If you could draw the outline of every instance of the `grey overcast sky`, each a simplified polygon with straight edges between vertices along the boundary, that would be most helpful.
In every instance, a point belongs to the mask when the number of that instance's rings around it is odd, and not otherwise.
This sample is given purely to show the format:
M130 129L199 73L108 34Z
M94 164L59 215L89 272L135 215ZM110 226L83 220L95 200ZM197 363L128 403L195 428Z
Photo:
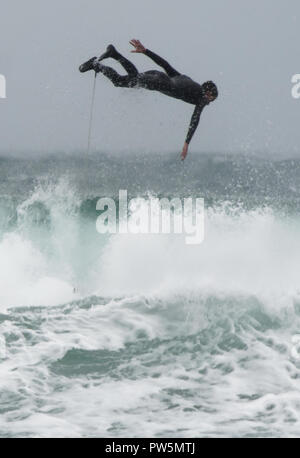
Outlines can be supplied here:
M112 43L142 71L158 67L146 56L130 53L129 38L139 38L145 46L163 56L176 68L200 83L210 79L218 83L220 98L204 110L201 121L190 148L194 152L218 151L223 152L264 152L300 155L300 101L291 97L291 76L300 72L299 40L300 20L300 0L154 0L150 1L138 0L0 0L0 71L7 79L7 100L0 99L0 154L39 152L43 154L55 152L79 152L86 149L89 112L93 77L92 73L80 74L77 69L80 63L103 52L108 44ZM93 150L113 152L118 151L180 151L185 138L193 107L180 101L149 91L116 88L100 74L97 79L97 89L92 144ZM123 72L119 65L109 59L108 64Z

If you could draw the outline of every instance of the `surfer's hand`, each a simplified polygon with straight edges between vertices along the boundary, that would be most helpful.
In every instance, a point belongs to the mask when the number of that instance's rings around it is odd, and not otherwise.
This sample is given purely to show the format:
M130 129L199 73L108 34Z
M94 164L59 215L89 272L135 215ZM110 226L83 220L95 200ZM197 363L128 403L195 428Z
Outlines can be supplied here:
M185 142L181 153L181 160L184 161L188 153L188 147L189 147L188 143Z
M133 53L145 53L146 51L146 49L139 40L133 39L130 42L131 45L135 47L135 50L131 51Z

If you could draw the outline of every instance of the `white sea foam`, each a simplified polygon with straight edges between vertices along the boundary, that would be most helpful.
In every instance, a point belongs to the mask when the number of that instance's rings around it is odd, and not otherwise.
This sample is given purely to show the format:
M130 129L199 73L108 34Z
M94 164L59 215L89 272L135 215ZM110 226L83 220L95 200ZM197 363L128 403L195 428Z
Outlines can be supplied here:
M95 219L82 216L79 211L80 203L65 181L54 187L39 187L18 209L18 225L0 238L0 312L8 315L0 315L0 403L2 411L0 429L3 436L63 437L94 436L181 436L299 436L300 410L298 386L300 368L292 337L299 333L300 271L299 221L297 217L284 217L270 208L246 210L227 203L206 210L205 241L200 246L186 246L183 235L117 235L103 238L96 232Z

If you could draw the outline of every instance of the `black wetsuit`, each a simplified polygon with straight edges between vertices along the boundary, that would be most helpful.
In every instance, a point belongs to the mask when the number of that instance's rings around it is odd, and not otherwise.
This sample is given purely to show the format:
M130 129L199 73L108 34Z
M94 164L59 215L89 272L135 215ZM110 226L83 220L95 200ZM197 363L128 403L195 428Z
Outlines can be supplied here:
M115 86L131 88L136 87L141 87L150 90L155 90L171 97L179 99L196 106L192 116L187 136L185 141L189 144L199 123L200 116L203 109L208 103L204 97L202 86L187 76L180 73L171 67L169 63L159 56L147 49L145 54L153 60L153 61L164 69L166 73L154 70L139 73L135 66L127 59L117 52L112 57L121 64L128 74L124 76L118 74L115 70L110 67L102 65L99 61L95 60L94 65L95 72L101 72L110 79Z

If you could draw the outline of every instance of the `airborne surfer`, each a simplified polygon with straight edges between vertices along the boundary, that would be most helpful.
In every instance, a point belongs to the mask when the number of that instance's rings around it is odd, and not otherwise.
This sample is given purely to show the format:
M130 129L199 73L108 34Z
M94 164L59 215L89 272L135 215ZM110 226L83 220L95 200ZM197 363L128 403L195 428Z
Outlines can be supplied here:
M144 54L150 58L158 65L164 69L166 73L155 70L152 70L140 73L132 63L118 52L112 44L108 46L106 52L98 58L94 57L79 67L79 71L83 73L93 69L96 73L100 72L110 79L116 87L124 87L128 88L139 87L160 92L171 97L179 99L195 106L186 139L181 154L182 161L186 158L188 151L189 144L196 130L204 107L215 100L218 96L218 91L216 85L211 81L207 81L201 85L195 82L189 77L180 73L176 70L165 60L153 52L145 48L139 40L133 39L129 42L135 49L132 53L140 53ZM127 75L120 75L112 68L101 64L101 61L108 58L112 58L118 61L126 71Z

